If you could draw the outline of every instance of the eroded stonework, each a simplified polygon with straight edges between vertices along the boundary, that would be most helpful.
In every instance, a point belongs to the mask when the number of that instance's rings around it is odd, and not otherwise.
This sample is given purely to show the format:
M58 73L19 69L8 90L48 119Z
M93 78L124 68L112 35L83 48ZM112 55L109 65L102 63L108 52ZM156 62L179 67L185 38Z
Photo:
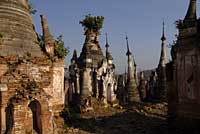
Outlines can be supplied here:
M70 75L69 84L69 93L68 95L69 101L72 101L72 96L80 96L81 104L84 107L91 107L91 97L95 97L100 100L104 102L104 104L111 103L113 103L116 99L116 95L114 92L116 89L115 68L114 64L113 63L113 59L108 49L108 41L106 44L106 56L104 56L99 44L98 37L99 35L96 33L91 31L87 33L85 41L80 57L77 57L77 54L75 50L71 60L71 64L69 68L69 77Z
M31 16L29 10L27 0L0 0L0 32L3 36L0 40L0 110L0 133L13 134L25 134L29 133L48 134L54 134L56 130L54 122L54 115L62 109L64 102L64 60L57 58L54 62L49 58L48 51L44 52L39 45L39 41L37 39L37 35L34 29ZM44 32L48 32L48 25L46 24ZM56 42L51 40L50 45Z
M187 14L184 19L185 20L178 22L179 34L178 39L176 43L172 48L171 52L173 61L171 66L171 70L173 75L173 82L169 83L171 84L171 88L169 92L169 97L174 100L170 100L169 105L169 115L173 117L176 116L176 117L185 118L199 119L200 117L200 87L199 89L200 77L200 42L199 37L200 33L199 31L200 27L199 26L200 22L197 18L196 13L196 0L190 0L190 3Z

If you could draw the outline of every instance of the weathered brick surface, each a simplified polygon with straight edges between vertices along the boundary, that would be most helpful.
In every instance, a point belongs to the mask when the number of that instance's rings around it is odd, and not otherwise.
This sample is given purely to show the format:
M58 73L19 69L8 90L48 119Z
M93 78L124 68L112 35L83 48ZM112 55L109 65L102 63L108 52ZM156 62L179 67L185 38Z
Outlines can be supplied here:
M64 103L64 82L64 63L63 59L58 59L53 63L48 56L43 52L38 44L35 31L34 31L32 19L28 9L27 0L0 0L0 31L3 35L3 38L0 39L0 104L1 108L0 117L0 133L19 134L37 133L40 134L54 134L53 121L55 112L59 112L59 111ZM58 110L57 105L60 105Z
M173 67L173 74L174 72L172 87L175 91L170 91L171 95L170 93L171 98L174 98L173 103L170 99L169 104L170 108L173 108L177 116L181 118L193 118L200 119L200 89L199 85L200 81L200 61L199 63L200 55L200 44L199 35L200 37L199 26L200 23L198 19L197 21L196 14L196 0L191 0L190 3L187 14L184 20L179 22L179 34L178 39L176 43L173 47L172 49ZM173 113L173 109L172 111L170 110L171 113Z
M27 5L25 0L17 0L19 1L12 0L6 1L8 0L1 0L0 3L1 7L0 8L0 32L4 35L3 40L1 45L0 46L0 55L6 56L11 55L22 55L25 53L29 53L34 56L38 56L39 57L43 55L43 54L40 50L39 44L38 46L37 43L36 35L33 29L32 19L30 14L29 13Z

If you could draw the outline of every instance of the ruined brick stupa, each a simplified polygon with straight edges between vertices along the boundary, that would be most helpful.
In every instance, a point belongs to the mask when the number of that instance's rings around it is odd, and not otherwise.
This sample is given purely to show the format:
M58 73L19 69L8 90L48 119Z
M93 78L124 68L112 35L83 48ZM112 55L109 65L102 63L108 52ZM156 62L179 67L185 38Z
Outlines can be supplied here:
M55 42L49 32L47 23L44 17L42 17L44 40L44 44L43 48L40 47L36 32L35 32L27 0L1 0L0 3L0 107L0 133L13 134L25 134L29 133L48 134L52 134L55 132L54 116L61 108L64 101L63 88L64 70L63 59L56 58L54 52ZM50 57L54 57L58 60L52 61Z
M186 15L184 19L177 22L177 27L179 32L178 36L177 41L173 47L172 46L171 53L173 62L172 70L173 74L172 85L169 90L169 115L173 117L182 118L186 119L187 117L191 120L198 119L200 119L200 89L199 85L200 81L200 39L199 41L200 33L200 21L197 17L196 9L197 7L197 0L190 0L188 9Z
M93 23L91 24L90 20L96 20L100 22L101 16L93 17L89 15L90 16L86 16L86 19L82 21L85 31L85 42L79 57L77 57L76 50L71 60L71 64L69 68L70 76L70 85L71 85L69 89L72 93L76 95L80 95L81 103L82 106L88 108L86 107L91 107L91 97L95 97L103 101L104 103L105 104L114 102L116 100L116 96L114 92L116 88L115 71L115 67L113 63L113 59L108 49L109 47L108 41L106 38L106 56L104 56L99 42L99 31L101 27L97 29L95 28L99 25L92 26Z

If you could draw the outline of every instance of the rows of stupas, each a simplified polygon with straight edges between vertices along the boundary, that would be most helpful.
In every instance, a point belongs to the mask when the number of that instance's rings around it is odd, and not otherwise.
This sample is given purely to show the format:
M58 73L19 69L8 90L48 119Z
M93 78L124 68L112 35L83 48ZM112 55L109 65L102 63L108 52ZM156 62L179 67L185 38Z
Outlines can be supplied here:
M154 76L149 76L149 82L144 78L144 74L142 71L139 79L137 69L136 62L132 53L129 46L128 37L126 36L126 44L124 48L128 50L124 56L127 56L127 73L120 75L115 75L115 66L113 63L113 58L109 50L109 46L107 34L106 35L105 52L105 56L103 56L103 53L99 43L99 31L97 32L86 30L85 33L86 38L81 52L79 57L77 56L77 52L75 49L71 59L71 63L69 67L69 75L66 79L66 83L67 95L66 103L69 104L74 102L81 107L92 110L92 98L96 98L97 100L102 101L104 105L118 103L122 105L131 104L137 102L155 99L160 100L167 102L167 87L166 66L167 62L166 49L166 39L165 35L164 22L161 40L161 54L159 63L157 69L151 74Z
M197 17L196 12L196 0L190 0L188 11L184 19L177 22L177 26L179 33L176 41L171 50L172 61L167 63L166 46L165 26L163 21L161 41L160 59L157 68L151 71L151 75L146 76L145 71L137 72L137 66L127 36L124 47L127 51L123 56L127 56L127 71L123 74L115 74L116 67L114 63L114 59L109 49L110 45L107 33L105 41L105 51L104 53L99 41L100 31L102 27L104 18L101 16L94 16L88 15L84 20L79 22L84 28L85 40L79 55L75 49L68 68L64 71L64 56L59 55L57 49L58 43L51 34L45 16L41 14L41 22L43 34L41 38L35 30L30 11L28 0L0 0L0 134L25 134L29 133L46 134L60 134L56 122L60 117L60 113L65 107L76 106L82 112L92 111L96 101L100 102L106 107L119 105L125 108L133 106L137 104L154 101L168 103L168 109L169 119L181 119L179 118L199 119L200 115L200 90L199 86L200 80L200 21ZM89 25L91 20L95 20L96 25Z

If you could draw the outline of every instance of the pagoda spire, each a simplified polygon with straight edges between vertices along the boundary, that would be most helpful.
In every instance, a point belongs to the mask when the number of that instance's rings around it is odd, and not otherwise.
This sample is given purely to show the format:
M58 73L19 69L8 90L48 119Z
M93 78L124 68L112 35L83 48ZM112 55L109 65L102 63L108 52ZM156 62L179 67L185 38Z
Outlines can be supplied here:
M128 39L127 34L126 36L126 41L127 47L127 51L126 55L129 56L127 55L132 55L132 53L130 52Z
M109 47L108 40L108 36L106 32L106 45L105 45L107 49Z
M163 20L163 27L161 40L164 41L166 40L165 33L165 24Z
M46 52L51 56L53 56L54 55L55 41L53 38L53 37L50 32L49 29L47 21L45 16L44 15L40 15L41 19L42 27L43 31L43 35L45 46Z
M42 26L43 32L43 36L45 41L55 40L53 38L53 37L50 32L46 18L44 15L40 15L41 19Z
M139 95L137 87L137 85L135 77L135 71L133 63L132 53L130 51L128 41L128 37L126 36L127 53L126 54L128 58L128 68L127 77L126 88L128 92L128 102L131 103L140 101Z
M161 52L159 64L157 69L158 79L158 90L157 94L158 93L156 97L160 99L164 99L164 101L167 97L167 93L166 80L166 64L167 60L166 51L166 43L165 30L164 21L163 24L163 32L161 40L162 41L161 46Z
M107 32L106 35L106 46L105 44L106 50L106 57L108 57L109 49L108 51L109 47L108 40Z
M72 62L76 62L78 58L77 55L77 53L76 48L73 53L73 55L71 61Z
M134 74L132 73L134 73L133 64L132 53L130 52L128 38L126 34L126 38L127 52L126 54L128 58L128 68L127 72L128 70L127 75L127 80L129 80L133 78L134 78Z
M164 66L166 65L166 58L167 60L166 51L166 45L165 40L166 42L165 31L165 24L163 20L163 28L161 40L162 41L161 48L161 52L159 65Z
M106 56L107 60L113 60L113 58L110 52L109 51L109 46L107 32L106 34L106 46L105 44L106 50Z
M187 13L184 20L188 21L189 20L196 20L197 19L196 12L196 0L190 0L189 6L187 12Z
M73 58L76 59L77 57L77 53L76 48L73 53Z

